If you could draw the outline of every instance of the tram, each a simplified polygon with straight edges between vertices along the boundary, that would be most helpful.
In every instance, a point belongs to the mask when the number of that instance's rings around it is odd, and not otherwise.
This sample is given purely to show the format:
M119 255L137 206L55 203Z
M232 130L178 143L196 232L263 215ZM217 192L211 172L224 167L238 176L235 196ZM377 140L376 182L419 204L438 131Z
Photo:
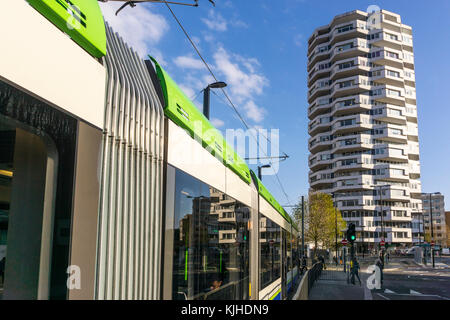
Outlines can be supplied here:
M2 46L0 53L0 299L162 299L207 300L286 299L298 282L298 232L296 224L220 133L186 96L160 64L150 56L144 60L104 21L97 0L18 0L0 2L0 22Z

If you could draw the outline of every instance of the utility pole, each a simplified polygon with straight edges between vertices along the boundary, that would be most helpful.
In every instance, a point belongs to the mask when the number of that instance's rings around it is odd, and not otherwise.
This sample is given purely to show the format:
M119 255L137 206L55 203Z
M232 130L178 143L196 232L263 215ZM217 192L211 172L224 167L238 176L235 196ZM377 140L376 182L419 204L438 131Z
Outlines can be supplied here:
M423 210L422 212L422 230L423 238L423 242L425 242L425 232L424 217ZM424 253L423 262L424 260L424 265L428 264L427 263L427 252L425 244L423 247Z
M431 231L431 241L434 242L434 238L433 223L432 206L432 195L431 193L429 194L430 204L429 202L430 208L430 213ZM431 246L432 260L432 265L434 269L435 267L435 258L434 245Z
M333 191L332 195L333 199L333 205L335 213L335 248L336 266L338 263L337 261L338 257L338 240L337 223L337 208L335 202L335 194Z
M302 202L301 200L302 206L302 227L301 225L302 231L302 257L305 256L304 247L305 249L304 244L304 239L305 241L304 236L304 196L302 196Z

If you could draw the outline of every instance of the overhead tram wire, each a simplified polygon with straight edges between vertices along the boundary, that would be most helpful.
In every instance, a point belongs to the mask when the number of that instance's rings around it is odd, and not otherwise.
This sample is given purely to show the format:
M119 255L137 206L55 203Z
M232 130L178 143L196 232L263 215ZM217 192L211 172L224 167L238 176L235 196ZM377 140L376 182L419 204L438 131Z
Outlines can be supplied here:
M192 101L195 101L197 99L201 92L203 92L203 90L201 90L196 94L195 95L195 96L188 98Z
M187 32L173 11L166 0L162 0L166 5L168 9L185 35L200 58L206 67L213 78L217 82L218 80L208 64L203 57ZM233 109L247 130L250 130L250 126L247 123L237 109L224 89L225 88L221 88L222 92L226 98L229 104ZM276 177L281 189L289 204L291 203L287 194L273 166L271 167ZM250 134L256 142L259 149L267 156L268 156L260 147L258 139L251 134L251 130ZM263 137L270 143L272 142L266 137L262 134ZM268 164L273 164L270 160Z
M290 200L280 180L278 175L275 171L272 166L273 162L271 161L269 161L269 163L277 179L278 184L279 184L281 189L289 204L289 207L293 207L291 204ZM258 148L266 155L265 159L269 159L272 157L270 157L260 148L258 140L252 134L252 136L257 142ZM216 96L224 102L226 103L220 96L213 91L212 91ZM265 137L268 142L271 143L271 141L266 137ZM245 126L249 129L245 122L246 121L243 121ZM286 155L287 157L286 153L282 152ZM258 159L262 159L261 157Z

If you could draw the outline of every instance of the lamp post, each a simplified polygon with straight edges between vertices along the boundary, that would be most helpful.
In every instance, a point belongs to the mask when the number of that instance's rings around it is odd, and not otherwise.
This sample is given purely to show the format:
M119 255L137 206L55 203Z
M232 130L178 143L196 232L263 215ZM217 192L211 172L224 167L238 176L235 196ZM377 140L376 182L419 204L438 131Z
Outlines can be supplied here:
M422 218L422 231L420 234L420 219L419 222L419 237L420 243L421 245L424 241L425 243L425 232L424 217L423 210L421 214ZM423 246L424 253L423 256L423 260L425 266L427 264L426 247L426 246ZM422 242L422 238L423 236L423 240Z
M304 196L302 196L302 227L302 259L304 255L305 257L305 252L304 252L305 247L303 246L305 246L304 241L305 240L304 233Z
M439 192L435 192L431 193L420 193L425 196L429 195L430 216L431 237L431 242L434 242L433 220L432 211L432 195L437 195L441 193ZM435 267L435 261L434 246L431 246L432 261L432 265L434 269Z
M338 241L337 224L337 206L334 204L336 203L335 198L335 193L333 192L332 191L333 205L335 213L335 256L336 266L338 263Z
M363 223L362 224L361 226L362 230L361 232L362 236L362 256L364 260L365 254L364 256L365 252L365 248L364 235L364 227L365 227Z
M210 117L210 89L212 88L214 89L219 88L223 88L227 86L228 85L224 82L222 82L218 81L220 82L215 82L211 84L210 84L203 90L204 94L203 105L203 113L208 120Z
M381 238L384 242L385 241L384 222L384 216L383 207L382 200L383 202L382 195L382 188L385 187L390 187L390 185L373 185L370 187L379 188L380 205L381 211ZM383 249L381 250L382 256L382 261L384 265L384 251Z

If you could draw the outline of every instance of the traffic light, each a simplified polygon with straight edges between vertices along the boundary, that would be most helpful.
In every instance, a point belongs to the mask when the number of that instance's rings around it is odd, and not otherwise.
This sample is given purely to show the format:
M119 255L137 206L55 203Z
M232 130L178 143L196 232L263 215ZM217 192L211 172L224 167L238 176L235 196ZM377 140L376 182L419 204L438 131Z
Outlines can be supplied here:
M347 240L351 242L352 244L356 239L356 234L355 225L354 223L350 223L347 230Z

